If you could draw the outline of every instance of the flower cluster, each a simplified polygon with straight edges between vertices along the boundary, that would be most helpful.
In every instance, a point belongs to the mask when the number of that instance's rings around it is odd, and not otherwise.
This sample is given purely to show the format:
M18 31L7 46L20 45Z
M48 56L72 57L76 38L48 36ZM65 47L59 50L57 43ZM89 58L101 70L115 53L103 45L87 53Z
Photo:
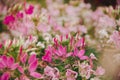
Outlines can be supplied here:
M49 80L101 80L105 72L105 70L101 67L97 61L99 60L98 54L97 50L101 50L101 54L103 47L110 46L110 42L114 44L112 47L115 46L114 49L120 47L120 18L118 8L114 9L110 6L111 7L99 7L95 10L92 10L92 6L90 4L86 3L82 0L75 1L69 0L66 4L65 0L43 0L44 6L37 3L31 4L25 0L24 2L18 2L9 9L6 13L2 22L5 28L6 27L9 34L7 38L3 37L6 32L0 34L0 80L7 80L11 79L20 80L30 80L34 79ZM91 45L95 47L95 50L91 49Z

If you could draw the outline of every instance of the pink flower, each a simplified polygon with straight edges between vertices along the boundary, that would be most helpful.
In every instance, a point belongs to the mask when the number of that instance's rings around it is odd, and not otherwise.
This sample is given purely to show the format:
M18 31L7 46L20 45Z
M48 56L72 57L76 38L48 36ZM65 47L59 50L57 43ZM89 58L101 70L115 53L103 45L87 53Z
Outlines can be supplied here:
M28 65L29 63L28 70L30 74L30 76L31 76L38 79L42 78L42 75L40 73L36 72L36 70L38 66L38 59L36 58L36 54L32 54L32 56L31 54L28 60ZM19 72L21 72L22 74L26 74L24 72L24 68L21 66L18 67ZM24 60L22 60L25 65L26 60L22 59ZM24 58L24 57L23 56L23 58Z
M80 65L80 75L85 78L88 79L90 78L93 72L93 71L90 65L87 64L89 63L83 63L81 64Z
M20 78L20 80L30 80L27 76L23 75L21 75ZM19 79L18 78L18 80L19 80Z
M76 80L76 79L78 75L78 73L72 70L68 69L67 70L66 74L67 80Z
M10 73L6 72L4 72L0 78L0 80L9 80L10 76Z
M16 16L18 17L16 18L23 18L23 13L21 12L17 12Z
M41 57L43 58L42 59L43 61L52 62L52 56L53 48L49 46L48 47L45 51L45 55Z
M46 52L44 56L42 56L42 59L43 61L52 62L52 54L50 52Z
M44 74L47 76L52 77L52 80L57 79L59 78L60 74L58 69L57 68L53 68L49 66L45 66L47 67L44 69Z
M93 60L97 60L97 59L93 53L91 53L89 59L88 58L91 68L93 68Z
M61 45L57 48L59 49L55 51L55 54L60 57L62 57L66 55L66 47L64 47Z
M10 70L14 70L18 67L18 63L14 63L14 58L12 57L8 57L4 55L0 57L0 69L7 68L12 69Z
M61 45L57 47L59 48L53 52L59 57L64 58L71 56L72 55L71 51L70 53L67 53L66 47L65 47Z
M20 57L20 61L23 63L25 63L27 59L27 55L28 57L27 53L25 53L19 56L22 56Z
M83 55L85 54L85 50L83 49L79 51L78 49L75 49L73 53L73 55L79 57L81 59L79 60L84 60L88 59L88 56Z
M76 47L79 47L84 48L85 46L85 38L84 37L80 39L79 40L76 44Z
M116 31L114 31L112 35L110 37L110 41L111 41L115 44L117 48L120 48L120 32Z
M30 5L28 9L25 10L26 14L32 14L34 9L34 6L32 5Z
M104 74L105 72L105 70L101 67L97 67L96 71L94 73L95 75L100 76Z
M4 18L3 22L4 24L9 25L9 24L14 22L15 20L14 16L12 15L8 15Z

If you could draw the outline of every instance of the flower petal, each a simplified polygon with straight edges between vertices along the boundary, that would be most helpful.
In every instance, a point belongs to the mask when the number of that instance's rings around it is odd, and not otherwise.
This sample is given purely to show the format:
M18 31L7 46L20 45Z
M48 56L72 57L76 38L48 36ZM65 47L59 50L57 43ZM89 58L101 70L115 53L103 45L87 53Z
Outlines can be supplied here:
M27 58L27 53L24 53L22 57L20 59L21 62L24 63L26 62Z
M7 72L4 72L6 73L2 73L4 74L2 75L0 80L9 80L10 76L11 75Z
M10 68L14 63L14 58L12 57L8 57L7 60L7 66Z
M36 60L30 64L28 70L30 71L28 72L32 72L35 71L38 65L38 60Z
M85 50L80 50L78 54L77 55L79 58L83 56L85 52Z
M80 57L80 60L84 60L88 59L88 56L84 56Z
M16 63L11 66L11 70L15 70L19 65L20 64Z
M38 79L43 78L41 74L37 72L32 72L29 74L33 77Z
M24 73L24 69L20 66L17 67L19 68L17 68L19 72L23 74Z
M8 56L4 55L0 58L2 58L2 62L6 68L7 64L7 57Z
M29 64L36 60L36 56L37 55L33 54L29 57L28 64Z

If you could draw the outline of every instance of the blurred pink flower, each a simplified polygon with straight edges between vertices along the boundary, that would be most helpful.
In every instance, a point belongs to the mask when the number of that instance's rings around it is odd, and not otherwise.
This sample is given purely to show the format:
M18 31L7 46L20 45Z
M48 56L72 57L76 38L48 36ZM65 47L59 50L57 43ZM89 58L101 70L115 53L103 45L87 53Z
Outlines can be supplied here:
M10 76L10 73L6 72L4 72L0 78L0 80L9 80Z
M58 49L54 51L55 55L59 56L57 57L65 58L71 56L72 55L71 51L70 53L67 53L66 47L65 47L61 45L57 47L59 48Z
M67 80L76 80L76 79L78 75L78 73L72 70L68 69L67 70L66 74Z
M9 25L9 24L14 22L15 21L15 17L12 15L8 15L4 18L3 22L5 25Z
M67 52L66 51L66 47L63 47L61 44L58 48L58 50L55 50L55 54L60 57L61 57L65 56Z
M32 14L34 9L34 6L32 5L30 5L28 9L25 10L26 14Z
M76 56L80 58L80 60L84 60L88 59L88 56L83 55L85 54L85 50L83 49L79 51L76 47L76 49L74 49L73 56Z
M18 17L16 18L23 18L23 13L21 12L17 12L16 16Z
M101 67L97 67L96 71L94 73L95 75L100 76L104 74L105 72L105 70Z
M93 72L93 71L90 65L87 64L89 63L84 63L80 64L80 74L81 76L87 78L85 79L89 79Z
M44 68L44 73L47 77L48 76L52 78L52 80L57 79L59 79L60 74L58 69L57 68L53 68L49 66L46 66L46 68Z
M42 56L42 59L43 61L52 62L52 54L48 51L46 51L44 56Z
M5 55L4 55L0 57L0 69L9 68L10 70L14 70L18 67L18 63L15 63L14 58L12 57L8 57Z
M114 31L112 35L110 37L110 41L111 41L115 44L117 48L120 48L120 32L116 31Z
M23 53L21 56L20 54L21 58L20 56L20 61L24 64L26 62L28 54L27 56L27 53Z
M77 41L75 45L75 47L79 47L84 48L85 46L85 38L83 37Z
M91 53L89 59L88 58L91 68L93 68L93 60L97 60L97 59L93 53Z
M28 65L29 63L28 70L30 74L30 76L31 76L38 79L42 78L42 75L40 73L36 72L36 70L38 66L38 59L36 58L36 54L31 54L28 60ZM26 74L24 72L24 68L21 66L18 67L19 72L21 72L22 74ZM22 60L25 65L25 62L23 61L27 61L23 59L23 60ZM24 55L25 55L25 54L24 53ZM27 56L27 55L26 54L26 56Z

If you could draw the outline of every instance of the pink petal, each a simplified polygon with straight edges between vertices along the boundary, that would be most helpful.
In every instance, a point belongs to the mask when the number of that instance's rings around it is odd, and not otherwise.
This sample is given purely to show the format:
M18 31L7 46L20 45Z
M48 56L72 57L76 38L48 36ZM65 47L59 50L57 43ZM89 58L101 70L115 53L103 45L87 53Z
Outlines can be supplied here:
M8 57L7 62L7 66L10 68L14 63L14 58L12 57Z
M30 64L28 70L30 71L28 72L32 72L35 71L38 65L38 60L36 60Z
M19 65L20 64L16 63L11 66L11 70L15 70Z
M4 68L4 65L1 61L0 64L0 69Z
M93 67L93 63L92 59L89 59L89 61L91 68Z
M33 77L38 79L43 78L41 74L37 72L32 72L29 74Z
M24 63L26 62L27 58L27 53L24 53L22 57L20 59L21 62Z
M84 56L80 57L80 60L84 60L88 59L88 56Z
M97 67L97 69L94 74L97 75L102 75L106 72L105 71L102 67Z
M7 15L4 20L3 23L7 25L11 24L10 23L15 21L15 19L13 15Z
M51 53L46 51L45 55L41 57L43 58L42 59L43 61L52 62L52 57Z
M19 72L23 74L24 73L24 69L20 66L17 67L19 68L17 68Z
M78 50L79 49L75 48L73 54L73 56L77 56L78 52Z
M21 46L19 50L19 55L21 56L23 51L23 47Z
M2 75L0 80L9 80L10 76L11 75L7 72L4 72L6 73L2 73L4 74Z
M34 6L30 5L28 9L25 10L26 14L32 14L33 12Z
M36 55L34 54L32 54L29 59L28 61L28 65L29 64L36 60Z
M2 57L2 63L3 61L5 68L7 65L7 57L8 56L4 55Z
M98 60L97 59L93 53L91 53L90 56L91 60L92 59Z
M67 52L66 57L70 57L73 53L71 52L69 53L68 54Z
M77 55L79 58L83 56L85 52L85 50L80 50L78 54Z

